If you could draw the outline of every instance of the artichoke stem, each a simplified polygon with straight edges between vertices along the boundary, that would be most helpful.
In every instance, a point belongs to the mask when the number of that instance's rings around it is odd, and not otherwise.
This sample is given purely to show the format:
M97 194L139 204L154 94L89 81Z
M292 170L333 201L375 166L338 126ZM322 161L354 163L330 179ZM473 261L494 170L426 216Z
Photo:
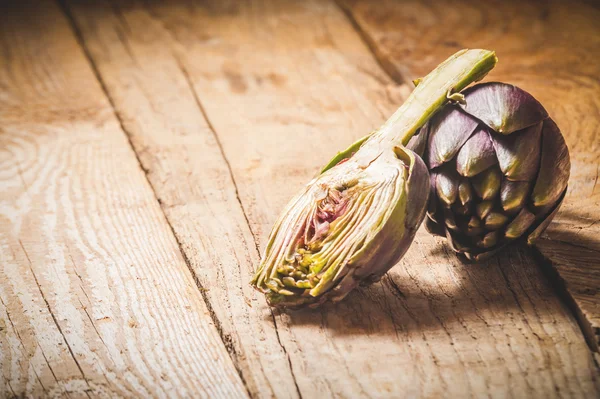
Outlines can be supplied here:
M494 51L476 49L470 50L465 49L455 53L420 81L407 100L388 120L375 135L392 141L396 145L401 144L405 147L411 138L418 130L433 114L450 100L459 100L458 98L448 97L448 93L458 93L471 83L481 79L497 64L497 58Z

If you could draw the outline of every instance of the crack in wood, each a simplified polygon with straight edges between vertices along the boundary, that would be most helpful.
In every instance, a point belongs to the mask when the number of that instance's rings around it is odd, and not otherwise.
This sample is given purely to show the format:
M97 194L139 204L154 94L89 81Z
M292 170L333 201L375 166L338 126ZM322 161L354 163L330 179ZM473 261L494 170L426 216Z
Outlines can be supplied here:
M399 67L384 55L371 36L362 27L348 7L339 0L333 0L338 7L346 16L349 22L369 51L372 55L374 59L381 68L392 80L398 84L405 84L412 88L413 84L412 79L399 69ZM375 77L372 73L371 76Z
M220 154L224 161L230 178L233 184L236 199L240 207L246 223L251 234L254 240L255 247L259 257L260 257L260 250L258 242L240 197L238 186L232 170L232 168L223 148L221 141L212 123L209 118L203 105L194 87L188 72L179 58L176 54L173 54L191 92L193 96L195 103L200 111L210 130L220 151Z
M538 248L534 246L532 252L537 262L545 273L554 290L561 300L561 301L571 313L577 322L584 337L591 351L598 353L600 344L600 334L597 329L593 327L591 323L583 313L582 309L578 306L574 298L567 288L567 283L554 266L553 261L549 258ZM600 365L595 361L596 368L600 371Z
M253 230L239 194L238 186L236 181L229 161L226 156L220 139L206 112L198 95L194 87L188 72L177 55L173 54L181 71L185 78L196 104L205 120L216 142L222 157L225 163L231 180L233 184L236 198L241 210L248 228L252 236L257 253L260 259L260 251L258 241ZM302 399L302 395L293 369L291 359L287 351L280 338L278 327L273 309L269 308L271 315L278 343L286 356L289 366L291 375L299 398ZM250 396L250 391L244 378L240 368L238 371ZM231 344L230 353L233 357L235 353L235 348ZM217 313L211 312L211 318L214 314L214 319L218 321ZM208 297L204 297L208 307L210 301ZM190 270L196 279L196 276L190 266ZM233 358L235 365L237 369L237 362ZM223 334L222 329L219 329L221 335ZM185 251L181 250L186 258ZM172 234L176 235L174 229Z
M61 327L56 317L53 312L51 307L43 291L35 273L33 269L32 263L26 250L20 238L18 241L20 246L23 251L28 262L29 268L43 300L49 312L52 319L64 341L70 354L74 361L89 389L92 389L86 376L78 360L77 359L71 346L63 332ZM85 389L86 396L90 397L89 392Z
M26 350L24 343L23 345L23 340L12 319L9 312L8 308L0 296L0 303L4 306L7 318L13 330L19 341L19 344L23 350ZM37 372L31 363L31 358L28 358L27 361L34 373L43 391L47 394L48 392L41 380ZM10 379L5 376L3 376L8 385L10 386ZM48 364L50 371L54 375L52 370ZM58 380L55 381L58 383ZM12 391L12 386L11 389ZM56 376L55 377L56 380Z

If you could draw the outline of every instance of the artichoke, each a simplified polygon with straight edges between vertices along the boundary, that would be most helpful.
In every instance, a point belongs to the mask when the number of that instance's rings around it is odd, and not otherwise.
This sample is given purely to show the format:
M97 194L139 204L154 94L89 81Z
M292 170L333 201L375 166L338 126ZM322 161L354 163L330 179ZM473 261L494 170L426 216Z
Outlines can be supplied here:
M448 99L472 82L485 76L497 61L494 53L486 50L463 50L452 56L424 78L408 99L382 127L335 156L328 165L289 202L274 225L261 261L252 283L259 290L265 293L270 306L285 307L316 306L328 300L339 301L359 284L376 281L404 255L425 215L429 190L429 174L423 161L405 146L411 138Z
M426 226L431 233L447 237L452 249L472 260L483 260L522 236L531 244L549 224L559 207L565 194L570 171L569 153L560 130L540 103L528 93L512 85L494 82L475 85L465 90L454 104L449 104L433 117L407 145L422 156L430 171L431 189Z

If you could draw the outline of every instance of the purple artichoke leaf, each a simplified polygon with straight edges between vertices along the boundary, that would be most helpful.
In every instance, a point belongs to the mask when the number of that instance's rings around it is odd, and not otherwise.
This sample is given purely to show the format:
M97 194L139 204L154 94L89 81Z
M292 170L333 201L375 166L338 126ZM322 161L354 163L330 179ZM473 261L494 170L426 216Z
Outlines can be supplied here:
M510 218L501 211L491 211L484 220L484 224L487 230L497 230L506 225Z
M478 125L477 121L454 106L447 106L433 116L429 123L429 138L426 152L426 159L430 168L435 168L452 159L458 152L463 145L475 131Z
M433 171L431 171L430 176L430 191L429 195L427 212L431 215L433 221L437 220L437 214L440 203L439 205L436 194L436 178L437 174Z
M470 237L478 236L484 232L484 229L481 220L475 216L471 216L471 218L467 221L460 221L460 230L465 234Z
M525 208L523 208L518 214L510 223L507 227L504 233L506 237L510 239L514 239L518 238L524 234L535 221L535 215Z
M570 173L570 159L568 150L564 138L557 126L552 119L547 119L544 123L542 132L541 159L539 171L531 197L534 207L537 208L535 214L540 213L537 209L544 208L553 204L557 201L566 189Z
M498 241L500 237L500 232L498 231L493 231L488 233L479 241L477 245L482 248L490 248L496 245L497 245Z
M507 245L505 244L500 246L499 246L489 251L474 254L472 253L465 253L465 256L471 261L477 263L483 262L491 258Z
M429 171L423 160L415 152L410 150L405 147L400 146L393 149L397 157L405 162L409 167L408 179L406 183L407 189L407 204L406 208L410 210L405 218L405 225L407 229L412 230L413 236L424 217L427 209L428 201L431 189Z
M483 201L476 205L476 212L480 219L485 219L487 216L492 210L494 205L493 201Z
M518 181L529 181L534 179L538 171L541 149L540 142L543 123L541 122L530 126L520 131L516 131L509 135L505 135L490 133L490 135L500 167L503 173L509 180Z
M497 194L500 190L501 183L502 179L502 175L500 169L496 166L487 169L481 173L473 177L472 181L473 183L473 187L478 196L484 200L492 200Z
M458 231L458 227L454 214L451 210L447 209L443 209L445 224L447 228L453 230Z
M446 207L450 207L457 199L459 182L460 177L454 167L450 164L446 164L432 171L435 175L435 185L438 198Z
M550 210L550 211L540 218L538 216L538 223L533 225L535 226L527 238L527 243L530 245L534 244L535 242L541 235L546 229L552 221L558 212L564 200L567 191L566 187L560 199L556 203Z
M467 239L464 237L462 237L460 233L454 232L446 227L445 231L445 235L448 241L448 243L452 250L458 253L462 253L470 251L470 246Z
M463 178L460 182L458 189L458 195L461 205L465 206L473 201L474 195L473 189L468 179Z
M505 178L502 182L500 192L500 197L501 205L504 211L510 213L516 213L522 208L526 202L531 189L531 182L525 181L512 181Z
M497 163L496 155L491 141L485 128L479 127L471 137L466 142L459 151L456 159L457 169L460 174L466 177L471 177L478 174Z
M428 130L429 123L426 123L410 140L406 147L408 149L414 152L426 162L425 157L425 151L429 135Z
M459 106L468 113L484 123L498 133L507 135L540 122L548 117L547 112L537 100L528 93L512 85L496 82L489 82L474 86L463 91L467 104Z

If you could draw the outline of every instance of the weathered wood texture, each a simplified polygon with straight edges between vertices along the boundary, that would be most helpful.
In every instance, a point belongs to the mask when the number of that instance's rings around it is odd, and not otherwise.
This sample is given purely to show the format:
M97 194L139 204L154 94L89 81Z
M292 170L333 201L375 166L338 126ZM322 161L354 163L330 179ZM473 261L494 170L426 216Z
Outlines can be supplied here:
M598 3L575 1L499 1L454 0L441 2L341 0L341 4L355 23L387 72L398 81L405 82L425 74L448 54L465 47L495 49L501 61L487 79L513 83L530 92L543 103L562 130L570 150L572 167L568 194L558 215L544 237L538 242L537 247L557 273L577 307L591 347L597 350L600 333L600 188L598 181L600 166L600 10Z
M0 397L87 397L158 396L246 397L246 391L218 334L170 228L117 119L61 10L53 3L40 1L0 6L0 168Z
M410 87L395 84L380 67L342 11L328 1L186 2L178 0L162 4L122 2L107 6L68 2L68 7L84 44L118 113L190 265L202 286L223 338L252 396L305 397L469 396L596 397L599 391L597 369L574 319L555 294L528 251L514 249L480 266L462 264L441 241L421 231L407 256L379 283L353 293L343 303L318 310L271 314L262 296L250 291L248 283L274 218L295 190L299 189L333 153L380 124L402 101Z

